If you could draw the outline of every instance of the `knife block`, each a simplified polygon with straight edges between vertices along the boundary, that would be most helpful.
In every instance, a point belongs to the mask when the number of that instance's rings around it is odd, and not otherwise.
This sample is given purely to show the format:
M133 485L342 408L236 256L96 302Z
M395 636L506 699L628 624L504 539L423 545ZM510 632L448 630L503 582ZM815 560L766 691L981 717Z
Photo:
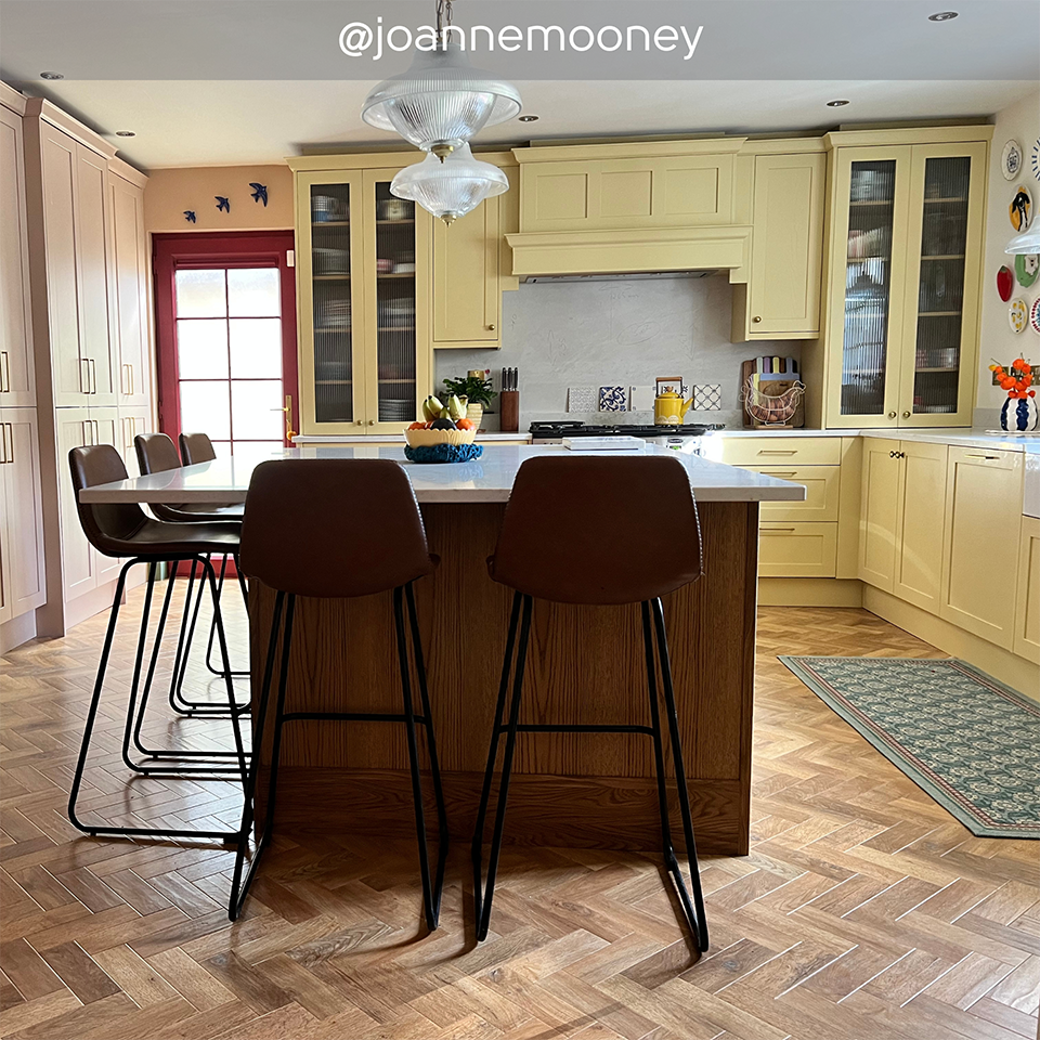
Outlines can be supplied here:
M519 432L519 390L506 390L500 392L499 398L500 406L500 432Z

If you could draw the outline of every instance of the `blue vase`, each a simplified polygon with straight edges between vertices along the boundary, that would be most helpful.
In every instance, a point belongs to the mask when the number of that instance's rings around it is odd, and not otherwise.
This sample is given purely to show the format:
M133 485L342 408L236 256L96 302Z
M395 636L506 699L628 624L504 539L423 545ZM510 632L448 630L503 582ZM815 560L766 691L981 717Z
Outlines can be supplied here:
M1000 416L1002 429L1012 432L1030 432L1036 430L1040 424L1040 410L1034 397L1018 398L1009 397L1002 406Z

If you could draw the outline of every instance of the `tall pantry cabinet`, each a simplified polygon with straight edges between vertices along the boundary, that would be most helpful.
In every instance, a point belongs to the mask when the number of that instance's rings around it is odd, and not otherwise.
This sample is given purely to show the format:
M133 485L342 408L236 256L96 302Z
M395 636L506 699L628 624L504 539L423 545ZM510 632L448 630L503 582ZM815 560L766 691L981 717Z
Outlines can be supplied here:
M42 552L34 557L46 563L46 579L31 631L3 633L3 642L10 645L34 634L54 636L110 604L119 563L95 552L81 532L68 465L70 447L106 442L116 447L133 473L133 434L155 428L148 263L142 201L146 177L117 157L114 146L45 100L23 98L24 174L28 264L39 445L37 469Z
M0 251L0 651L32 635L35 630L33 612L46 600L38 418L32 330L22 118L26 102L23 96L0 83Z

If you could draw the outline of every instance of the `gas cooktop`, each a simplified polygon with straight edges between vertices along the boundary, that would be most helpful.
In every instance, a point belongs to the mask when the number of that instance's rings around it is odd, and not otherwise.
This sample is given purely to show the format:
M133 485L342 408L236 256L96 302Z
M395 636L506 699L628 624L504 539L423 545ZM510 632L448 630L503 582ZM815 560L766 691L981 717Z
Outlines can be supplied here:
M724 429L723 424L693 425L618 424L608 425L591 425L575 421L540 421L531 423L530 432L534 440L545 439L559 439L563 437L588 437L619 436L650 437L668 436L699 437L710 431Z

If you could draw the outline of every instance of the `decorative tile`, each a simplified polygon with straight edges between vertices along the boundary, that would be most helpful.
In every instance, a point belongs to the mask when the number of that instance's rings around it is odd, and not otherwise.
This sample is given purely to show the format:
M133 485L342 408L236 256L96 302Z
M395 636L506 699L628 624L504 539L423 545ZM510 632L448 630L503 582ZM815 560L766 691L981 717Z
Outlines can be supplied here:
M635 386L630 388L630 410L635 411L652 411L654 407L655 391L653 386Z
M598 393L599 411L612 412L623 412L628 410L628 396L626 388L622 386L601 386Z
M696 411L721 410L721 385L695 385L693 398L694 403L692 408Z
M598 392L596 387L586 386L573 386L568 388L567 412L590 413L598 410Z

